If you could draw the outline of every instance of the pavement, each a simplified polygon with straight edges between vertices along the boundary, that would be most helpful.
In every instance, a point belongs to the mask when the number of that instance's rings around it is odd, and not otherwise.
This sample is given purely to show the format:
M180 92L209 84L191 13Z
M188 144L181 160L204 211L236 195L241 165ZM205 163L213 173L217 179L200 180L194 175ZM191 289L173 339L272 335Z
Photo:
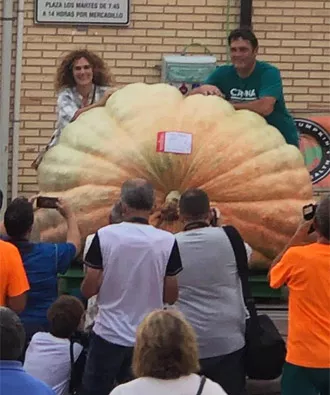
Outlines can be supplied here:
M248 395L281 395L280 386L280 377L279 379L268 381L264 381L248 380L247 387L247 391ZM287 315L287 311L283 309L282 305L280 310L276 310L268 306L264 306L259 309L259 313L264 313L270 316L274 322L284 339L288 338L287 337L288 321Z

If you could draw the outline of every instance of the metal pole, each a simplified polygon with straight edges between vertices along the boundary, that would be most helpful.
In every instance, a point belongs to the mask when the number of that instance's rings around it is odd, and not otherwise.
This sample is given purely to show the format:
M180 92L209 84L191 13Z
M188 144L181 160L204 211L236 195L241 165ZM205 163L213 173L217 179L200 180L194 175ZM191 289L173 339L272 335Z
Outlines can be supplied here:
M253 0L241 0L240 19L240 27L247 27L251 28L252 26L252 6Z
M4 210L6 208L8 196L8 161L9 139L10 113L10 91L11 71L12 49L12 36L13 14L13 0L4 0L3 6L2 27L3 25L2 34L2 63L1 74L2 76L1 81L0 104L0 188L2 189L4 197L3 206Z
M11 183L12 181L11 195L12 199L16 198L18 193L18 172L19 150L19 143L20 121L20 107L21 99L20 101L21 89L22 61L23 49L23 39L24 17L24 0L19 0L18 4L17 17L17 31L16 54L15 81L14 106L13 132L12 155L12 176Z

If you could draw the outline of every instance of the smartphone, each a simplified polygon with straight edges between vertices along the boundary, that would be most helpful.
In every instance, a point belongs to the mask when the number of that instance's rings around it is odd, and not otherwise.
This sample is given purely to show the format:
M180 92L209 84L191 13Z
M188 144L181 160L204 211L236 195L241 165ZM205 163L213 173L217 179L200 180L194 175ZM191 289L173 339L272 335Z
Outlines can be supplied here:
M40 196L37 198L36 205L39 208L44 208L55 209L57 208L58 198L52 197L48 197Z
M315 215L317 205L313 204L310 204L303 207L303 216L306 221L309 221L313 219Z

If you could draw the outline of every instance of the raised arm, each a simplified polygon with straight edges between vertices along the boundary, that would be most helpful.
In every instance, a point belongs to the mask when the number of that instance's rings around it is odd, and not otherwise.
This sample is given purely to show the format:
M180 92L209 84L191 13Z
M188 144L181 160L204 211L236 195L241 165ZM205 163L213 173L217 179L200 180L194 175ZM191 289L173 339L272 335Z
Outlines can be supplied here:
M76 256L80 253L81 247L81 236L77 221L75 214L71 208L69 204L66 203L64 199L59 199L59 201L57 205L57 209L66 220L67 224L67 243L71 243L75 246L76 250L76 252L75 256Z
M100 288L102 283L103 273L103 261L99 238L97 232L93 239L85 257L85 262L86 268L85 277L81 285L81 291L84 297L88 299L93 296L98 294Z

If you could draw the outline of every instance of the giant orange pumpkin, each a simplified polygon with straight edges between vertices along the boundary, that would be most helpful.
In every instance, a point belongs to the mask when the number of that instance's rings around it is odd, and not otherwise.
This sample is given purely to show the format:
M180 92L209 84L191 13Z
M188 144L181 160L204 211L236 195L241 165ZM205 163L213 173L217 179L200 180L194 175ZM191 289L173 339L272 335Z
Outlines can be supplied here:
M121 184L128 178L141 177L150 180L155 188L159 210L164 204L172 207L180 193L191 187L203 188L209 195L213 205L220 209L223 223L230 223L237 227L245 239L254 249L252 264L266 264L279 252L294 232L301 217L302 206L312 200L312 185L301 154L297 148L286 144L281 134L260 116L246 110L235 111L231 104L220 98L197 95L184 98L176 88L163 84L148 85L139 83L127 86L117 92L108 100L106 107L94 109L82 114L79 118L64 129L59 144L47 152L38 170L38 181L42 194L66 197L72 204L77 214L83 238L107 224L110 207L119 196ZM191 133L193 137L192 154L184 155L156 152L157 133L161 131L177 131ZM55 210L39 210L36 214L35 232L44 240L64 240L66 232L65 223ZM180 230L182 225L175 216L168 215L171 210L164 210L165 214L155 222L160 227L174 231Z

